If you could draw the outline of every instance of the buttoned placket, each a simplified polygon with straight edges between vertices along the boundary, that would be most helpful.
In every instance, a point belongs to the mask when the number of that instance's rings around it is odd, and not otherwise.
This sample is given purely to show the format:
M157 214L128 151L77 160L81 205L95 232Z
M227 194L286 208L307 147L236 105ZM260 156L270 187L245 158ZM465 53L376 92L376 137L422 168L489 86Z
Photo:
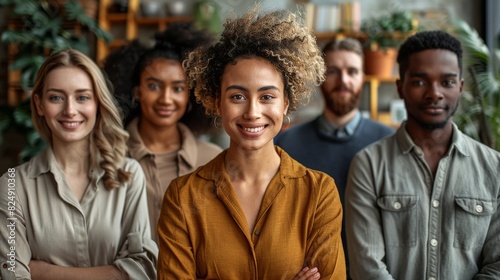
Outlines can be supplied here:
M429 228L430 247L427 258L428 262L428 272L427 270L428 279L439 279L440 255L441 236L442 222L441 205L442 198L445 188L449 157L445 155L439 162L436 174L434 180L433 188L431 194L431 200L429 210L430 227Z

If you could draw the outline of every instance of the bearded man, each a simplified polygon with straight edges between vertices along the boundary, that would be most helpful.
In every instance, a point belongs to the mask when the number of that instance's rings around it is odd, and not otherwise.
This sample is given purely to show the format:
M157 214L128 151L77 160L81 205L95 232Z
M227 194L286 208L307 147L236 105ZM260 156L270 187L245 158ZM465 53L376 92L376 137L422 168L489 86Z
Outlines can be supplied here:
M327 43L323 49L324 59L327 67L325 79L321 86L321 90L325 103L325 107L323 113L312 121L297 125L284 131L275 138L275 144L281 147L295 159L307 167L325 172L334 178L339 192L342 204L344 204L344 195L349 166L355 154L368 145L392 134L394 129L372 120L363 117L358 109L364 81L363 64L363 53L361 44L358 40L351 38L345 38ZM342 230L342 238L347 261L347 248L344 230Z

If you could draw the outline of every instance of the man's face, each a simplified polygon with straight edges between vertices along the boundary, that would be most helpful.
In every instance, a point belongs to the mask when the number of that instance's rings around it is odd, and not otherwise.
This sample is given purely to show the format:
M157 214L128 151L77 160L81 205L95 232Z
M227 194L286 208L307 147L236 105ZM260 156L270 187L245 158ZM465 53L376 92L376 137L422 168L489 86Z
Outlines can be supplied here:
M358 107L364 79L362 57L354 52L343 50L328 51L325 55L325 61L327 69L325 82L321 85L321 90L325 101L326 109L337 116L343 116L354 110Z
M404 100L408 116L408 124L416 124L416 126L426 130L431 130L445 127L449 122L451 117L457 109L461 95L463 86L463 81L460 76L460 70L456 54L448 50L436 49L431 49L412 54L409 59L407 69L402 79L397 81L398 92L400 97Z

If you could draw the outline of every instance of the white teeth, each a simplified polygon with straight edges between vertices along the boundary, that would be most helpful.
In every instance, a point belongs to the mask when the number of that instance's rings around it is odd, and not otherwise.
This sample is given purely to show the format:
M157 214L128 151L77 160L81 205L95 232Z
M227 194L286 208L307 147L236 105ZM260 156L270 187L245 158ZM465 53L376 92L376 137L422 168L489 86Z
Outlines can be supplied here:
M260 126L262 127L257 127L251 128L243 127L244 130L249 132L254 133L262 131L264 128L264 126Z
M63 122L63 125L69 127L77 127L75 126L79 125L80 122Z

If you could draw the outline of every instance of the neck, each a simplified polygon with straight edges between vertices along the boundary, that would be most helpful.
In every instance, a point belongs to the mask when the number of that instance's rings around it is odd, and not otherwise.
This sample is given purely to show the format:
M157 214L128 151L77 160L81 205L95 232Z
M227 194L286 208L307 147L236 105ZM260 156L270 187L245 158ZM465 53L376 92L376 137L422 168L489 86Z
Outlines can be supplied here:
M327 109L324 110L324 115L327 120L332 124L338 127L340 127L344 126L352 120L355 116L359 109L355 109L346 114L342 116L339 116L335 114Z
M179 129L177 125L173 125L159 129L156 127L152 127L148 122L144 122L140 121L139 126L139 133L141 138L145 145L151 152L156 153L168 152L174 150L178 149L181 145L181 135Z
M408 133L416 145L418 145L426 154L426 151L437 151L435 150L447 151L450 145L453 131L453 127L451 122L449 122L442 128L431 129L433 130L423 128L418 124L409 120L406 125L406 129Z
M281 160L273 145L268 145L262 149L251 151L247 151L236 148L229 147L226 154L225 161L225 168L232 182L239 181L259 181L265 178L270 180L278 172Z
M68 175L73 174L88 174L90 167L90 149L88 141L84 141L70 144L55 142L52 145L52 149L57 163L59 167L64 173Z

